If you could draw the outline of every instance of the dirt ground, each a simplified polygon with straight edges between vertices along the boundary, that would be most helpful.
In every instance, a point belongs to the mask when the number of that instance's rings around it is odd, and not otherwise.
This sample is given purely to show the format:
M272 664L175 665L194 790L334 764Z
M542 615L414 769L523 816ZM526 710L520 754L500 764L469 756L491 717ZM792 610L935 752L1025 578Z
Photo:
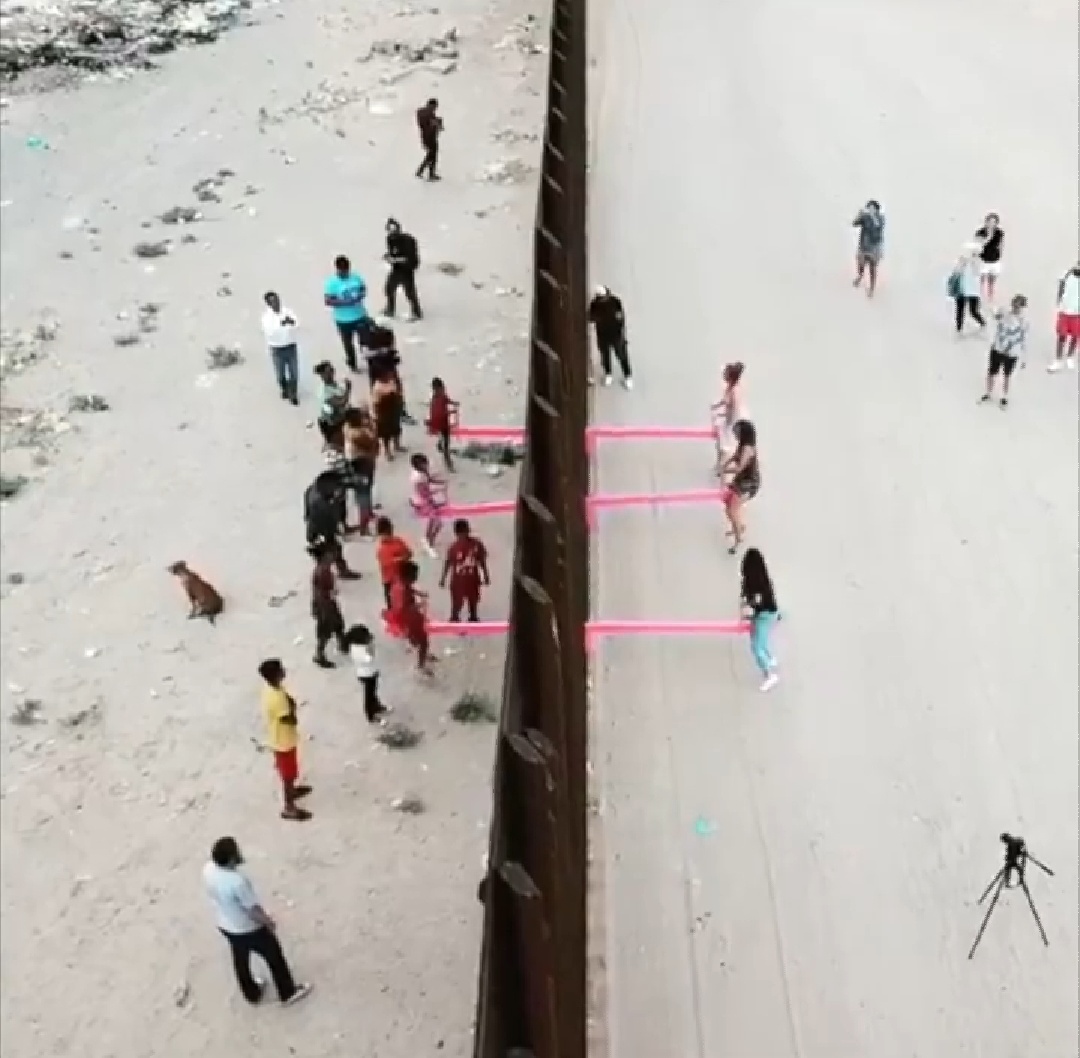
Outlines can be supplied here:
M66 93L13 97L3 111L2 229L5 477L25 476L25 488L2 505L3 1055L85 1055L89 1058L184 1058L197 1055L462 1056L469 1054L481 910L474 897L486 846L493 728L454 724L447 709L467 689L498 696L503 650L497 639L450 647L431 686L418 681L400 644L381 643L386 698L424 737L418 748L391 752L373 741L351 671L314 668L300 497L323 463L315 429L313 363L342 355L320 292L335 254L348 253L380 303L384 219L394 215L421 241L424 322L399 325L410 404L419 411L431 376L443 375L471 423L521 422L528 314L529 252L544 84L547 5L535 0L452 0L435 7L380 4L377 16L331 0L268 7L216 44L167 56L160 70L116 80L106 76ZM313 999L291 1010L251 1009L239 997L199 879L212 840L236 835L299 976L316 984ZM282 656L298 699L315 820L303 826L280 821L272 763L259 750L258 661ZM301 318L301 409L279 401L258 323L265 289L276 289ZM185 602L165 566L182 557L223 591L228 609L216 627L185 620ZM435 94L446 118L441 184L418 182L414 108ZM343 587L345 618L378 624L381 591L370 546L356 541L347 550L364 580ZM459 56L435 66L366 54L378 39L421 44L455 27ZM485 616L505 617L510 520L494 518L477 525L495 557ZM517 476L461 460L452 491L462 501L512 496ZM408 531L405 462L380 468L380 500ZM207 349L238 346L244 361L223 371L208 369ZM173 227L157 218L173 206L198 206L202 219ZM73 396L101 396L108 411L69 412ZM430 561L423 567L436 612L446 607ZM192 186L217 176L216 201L198 202ZM135 245L170 240L164 256L138 257ZM397 813L393 800L420 797L424 814ZM405 441L431 447L417 427Z

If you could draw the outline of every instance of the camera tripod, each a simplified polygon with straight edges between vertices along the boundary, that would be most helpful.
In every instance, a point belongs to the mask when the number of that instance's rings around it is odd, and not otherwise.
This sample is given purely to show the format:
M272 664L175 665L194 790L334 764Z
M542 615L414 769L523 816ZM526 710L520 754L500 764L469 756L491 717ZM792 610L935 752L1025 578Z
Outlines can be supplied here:
M1006 847L1004 864L978 900L980 906L993 889L994 893L969 953L968 960L972 959L987 927L989 920L1003 889L1010 888L1022 888L1044 944L1048 948L1049 942L1028 887L1025 874L1028 862L1033 863L1049 876L1053 876L1054 872L1028 852L1024 839L1001 833L1000 840ZM1016 881L1011 880L1015 873Z

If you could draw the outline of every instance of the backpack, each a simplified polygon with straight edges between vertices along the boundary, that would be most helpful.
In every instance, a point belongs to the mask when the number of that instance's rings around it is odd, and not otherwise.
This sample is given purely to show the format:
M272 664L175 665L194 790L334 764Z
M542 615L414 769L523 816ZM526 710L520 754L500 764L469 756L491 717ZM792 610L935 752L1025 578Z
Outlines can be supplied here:
M946 292L948 297L952 299L962 298L964 296L963 291L962 278L959 271L955 270L948 277L946 285Z

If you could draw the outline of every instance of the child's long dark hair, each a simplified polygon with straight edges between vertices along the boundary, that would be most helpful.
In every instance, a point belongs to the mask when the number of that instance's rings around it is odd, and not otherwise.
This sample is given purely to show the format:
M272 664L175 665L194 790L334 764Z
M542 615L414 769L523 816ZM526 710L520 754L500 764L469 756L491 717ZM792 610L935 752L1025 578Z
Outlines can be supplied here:
M741 565L742 597L747 601L757 598L759 603L758 609L775 612L778 608L772 583L763 556L757 548L749 548L744 554Z

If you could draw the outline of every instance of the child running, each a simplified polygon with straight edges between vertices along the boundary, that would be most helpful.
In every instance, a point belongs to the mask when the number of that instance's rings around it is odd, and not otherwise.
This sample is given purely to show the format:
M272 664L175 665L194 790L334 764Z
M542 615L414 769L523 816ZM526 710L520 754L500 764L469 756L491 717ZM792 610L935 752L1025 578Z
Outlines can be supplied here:
M427 427L429 434L436 437L438 449L443 458L447 472L454 472L451 455L451 443L452 419L460 407L459 402L452 400L449 395L444 382L440 377L432 378Z
M411 487L410 504L415 514L425 520L423 542L425 550L431 559L437 557L436 545L443 523L440 512L446 504L446 482L432 473L428 457L422 453L416 453L411 458L410 483Z
M999 402L1002 409L1007 407L1011 377L1022 355L1024 359L1020 366L1026 366L1026 344L1029 326L1024 314L1028 299L1023 295L1017 295L1012 298L1009 311L999 310L995 311L995 334L990 348L985 391L979 403L988 403L993 399L997 376L1002 375L1002 395Z
M407 640L417 651L418 670L423 675L432 676L429 638L426 626L426 594L416 588L420 570L413 561L405 561L400 565L399 576L392 589L391 621L404 630Z
M355 668L357 677L363 688L365 717L370 724L385 724L385 714L391 710L380 700L378 688L379 671L375 656L374 639L369 629L363 625L355 625L350 627L346 633L350 656Z
M402 563L412 559L412 550L401 536L396 535L392 521L386 517L380 517L376 524L377 541L376 556L379 567L387 610L392 609L392 589L398 578Z
M453 525L455 540L448 548L439 587L446 587L449 578L451 605L450 622L460 622L462 609L467 606L469 622L479 621L478 608L481 595L481 585L490 585L486 547L480 539L472 535L469 522L459 518Z
M760 691L767 692L778 682L777 662L770 649L769 641L772 629L779 617L779 612L772 583L763 556L757 548L749 548L743 558L741 566L741 606L750 623L750 647L763 678Z
M281 815L285 820L304 821L311 819L311 813L297 805L298 800L311 793L311 786L298 784L298 724L296 703L284 686L285 670L279 658L271 658L262 662L258 670L266 685L262 692L262 705L267 725L268 745L274 755L275 766L282 784L284 806Z

